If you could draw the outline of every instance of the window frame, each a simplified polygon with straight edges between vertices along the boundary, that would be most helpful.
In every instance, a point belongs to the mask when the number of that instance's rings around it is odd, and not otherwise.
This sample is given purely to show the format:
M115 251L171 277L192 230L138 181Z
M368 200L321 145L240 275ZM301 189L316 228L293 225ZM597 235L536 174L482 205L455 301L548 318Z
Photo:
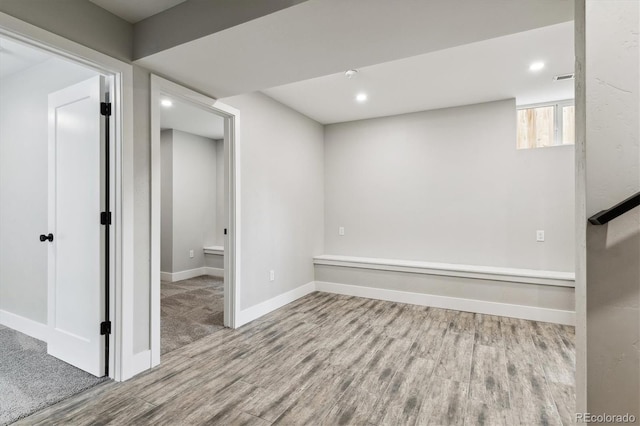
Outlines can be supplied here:
M553 144L548 146L549 147L575 145L575 141L571 144L562 143L564 121L563 123L563 108L569 106L575 106L575 99L562 99L564 100L517 105L516 112L520 110L532 109L544 107L553 107L554 109L553 115L554 119L554 135ZM533 148L519 148L522 149L531 149L544 148L542 147L537 147Z

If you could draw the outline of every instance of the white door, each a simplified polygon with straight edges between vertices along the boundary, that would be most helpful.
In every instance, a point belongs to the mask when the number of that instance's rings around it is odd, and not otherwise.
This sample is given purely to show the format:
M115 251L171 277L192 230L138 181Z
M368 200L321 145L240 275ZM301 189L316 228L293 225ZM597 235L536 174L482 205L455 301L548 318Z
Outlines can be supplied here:
M105 371L105 339L100 332L100 325L104 318L105 305L104 286L104 227L100 223L100 214L104 205L103 178L104 119L99 112L105 85L104 77L98 76L49 95L49 228L47 232L53 235L52 241L44 240L49 245L48 270L48 353L96 376L103 376Z

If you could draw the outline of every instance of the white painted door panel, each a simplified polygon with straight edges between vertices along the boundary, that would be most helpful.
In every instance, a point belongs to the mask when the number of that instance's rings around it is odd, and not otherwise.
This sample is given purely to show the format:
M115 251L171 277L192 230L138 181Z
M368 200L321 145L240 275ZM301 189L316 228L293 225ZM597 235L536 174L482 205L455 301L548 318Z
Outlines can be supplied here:
M100 107L105 84L103 76L97 76L49 95L49 230L55 237L49 244L48 299L48 321L50 330L48 344L48 353L66 362L97 376L103 376L105 368L105 337L100 335L100 324L104 317L104 227L100 225L100 214L103 204L103 154L104 127Z

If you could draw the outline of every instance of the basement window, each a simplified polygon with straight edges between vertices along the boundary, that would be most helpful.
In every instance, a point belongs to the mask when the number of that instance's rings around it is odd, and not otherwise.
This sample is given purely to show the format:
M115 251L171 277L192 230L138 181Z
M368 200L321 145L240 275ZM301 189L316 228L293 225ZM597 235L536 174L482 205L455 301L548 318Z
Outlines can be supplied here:
M517 149L526 149L568 145L573 145L575 142L575 108L573 99L555 102L520 106L517 109Z

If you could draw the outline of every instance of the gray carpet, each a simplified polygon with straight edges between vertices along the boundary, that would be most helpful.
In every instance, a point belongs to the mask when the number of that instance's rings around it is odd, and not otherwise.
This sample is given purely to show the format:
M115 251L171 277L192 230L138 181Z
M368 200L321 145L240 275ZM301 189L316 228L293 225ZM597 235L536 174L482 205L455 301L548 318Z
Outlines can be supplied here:
M108 379L104 378L98 378L66 363L48 355L46 351L46 343L0 325L0 425L6 425L28 415L96 385Z
M174 282L162 282L161 287L161 354L165 354L202 338L223 327L224 295L223 279L210 276L200 276L195 278Z

